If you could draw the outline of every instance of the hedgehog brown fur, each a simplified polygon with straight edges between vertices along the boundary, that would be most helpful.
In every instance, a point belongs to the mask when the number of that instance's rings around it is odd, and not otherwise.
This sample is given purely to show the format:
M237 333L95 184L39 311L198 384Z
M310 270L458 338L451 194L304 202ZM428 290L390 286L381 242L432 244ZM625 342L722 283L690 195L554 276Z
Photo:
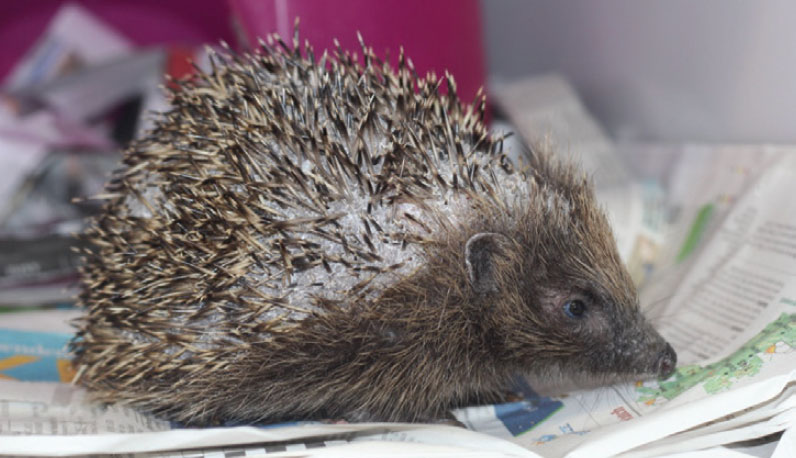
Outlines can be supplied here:
M132 145L108 187L104 209L83 235L87 242L80 300L87 310L73 344L79 380L101 401L124 403L190 424L342 417L352 420L424 421L443 417L452 406L493 397L514 373L531 371L552 377L583 376L607 380L671 372L675 353L639 314L634 287L617 254L610 228L594 197L588 179L573 166L538 150L529 155L528 168L516 168L503 152L501 139L489 135L483 123L483 97L475 110L459 101L452 78L418 77L402 53L395 71L363 45L364 65L342 49L316 60L308 44L301 50L296 35L292 49L276 36L253 55L224 54L211 59L212 71L175 85L170 94L173 107L146 137Z

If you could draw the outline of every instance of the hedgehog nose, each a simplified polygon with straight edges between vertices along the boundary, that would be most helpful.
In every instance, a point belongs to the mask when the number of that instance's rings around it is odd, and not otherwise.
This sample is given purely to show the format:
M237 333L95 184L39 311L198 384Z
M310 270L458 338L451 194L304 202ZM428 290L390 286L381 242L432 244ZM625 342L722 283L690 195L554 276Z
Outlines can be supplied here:
M662 378L667 378L673 374L674 372L677 360L677 356L672 346L667 343L664 349L659 356L657 363L658 371L658 375Z

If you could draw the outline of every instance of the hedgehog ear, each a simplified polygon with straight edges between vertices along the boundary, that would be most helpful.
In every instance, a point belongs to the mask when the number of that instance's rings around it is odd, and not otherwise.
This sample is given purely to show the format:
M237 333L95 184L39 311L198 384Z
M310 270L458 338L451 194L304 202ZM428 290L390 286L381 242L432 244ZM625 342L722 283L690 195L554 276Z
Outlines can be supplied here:
M496 267L497 258L503 254L503 245L507 240L503 234L484 232L473 235L467 242L465 246L465 262L470 283L475 291L480 294L494 293L498 291L498 287Z

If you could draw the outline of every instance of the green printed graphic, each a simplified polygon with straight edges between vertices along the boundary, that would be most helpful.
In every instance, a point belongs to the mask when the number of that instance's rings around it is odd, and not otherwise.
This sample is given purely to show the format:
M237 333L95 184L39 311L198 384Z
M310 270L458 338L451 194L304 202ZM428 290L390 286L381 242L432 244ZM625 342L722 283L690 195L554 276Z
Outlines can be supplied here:
M677 256L676 260L678 263L682 261L690 255L694 251L707 227L714 209L714 204L707 204L701 207L690 230L688 235L683 244Z
M796 314L784 313L776 320L765 327L761 332L733 354L715 363L706 366L694 365L679 367L673 376L666 380L658 383L653 387L637 384L636 391L641 395L638 401L652 406L658 398L672 399L700 383L704 382L703 387L708 394L715 394L730 388L739 379L756 375L763 365L765 355L792 351L796 346Z

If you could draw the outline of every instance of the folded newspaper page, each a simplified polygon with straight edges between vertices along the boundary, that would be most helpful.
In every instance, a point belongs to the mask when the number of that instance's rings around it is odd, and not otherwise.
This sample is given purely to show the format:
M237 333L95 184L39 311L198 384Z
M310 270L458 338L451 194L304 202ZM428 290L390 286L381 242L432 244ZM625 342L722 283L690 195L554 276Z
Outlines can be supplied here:
M93 454L148 454L142 456L168 456L169 451L189 451L176 456L239 456L264 453L270 456L333 456L335 452L320 449L339 449L343 457L354 452L366 455L393 453L397 456L427 456L430 451L441 456L533 457L538 456L511 442L451 426L438 425L384 424L327 424L312 422L264 427L241 427L190 429L181 428L121 406L100 407L85 401L85 391L66 383L0 381L0 455L39 456L79 456Z

